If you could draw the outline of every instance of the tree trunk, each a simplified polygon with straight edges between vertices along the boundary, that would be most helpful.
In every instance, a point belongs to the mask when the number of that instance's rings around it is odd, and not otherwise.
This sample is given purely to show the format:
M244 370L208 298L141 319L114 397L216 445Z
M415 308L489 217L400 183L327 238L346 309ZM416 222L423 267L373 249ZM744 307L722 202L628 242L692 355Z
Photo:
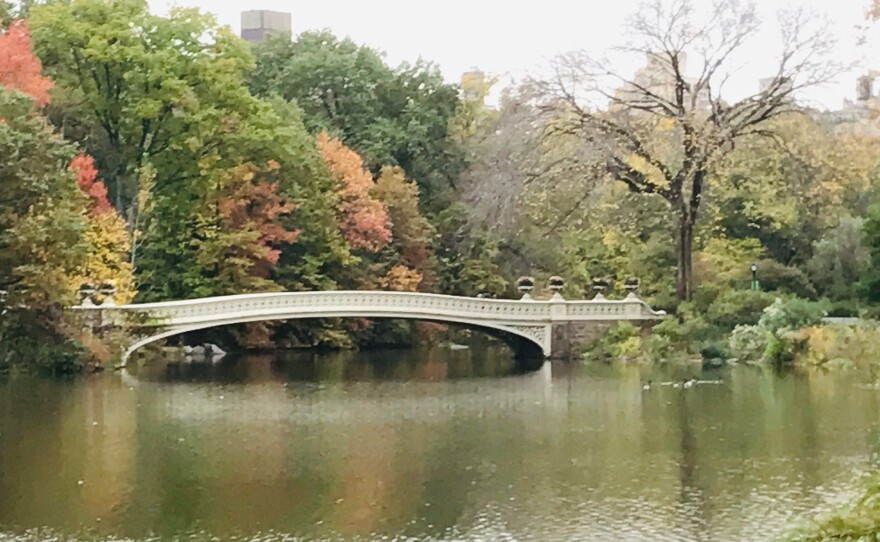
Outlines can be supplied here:
M680 210L679 223L678 256L676 284L676 293L678 301L689 301L692 297L693 284L692 261L693 239L694 222L693 213L686 206Z

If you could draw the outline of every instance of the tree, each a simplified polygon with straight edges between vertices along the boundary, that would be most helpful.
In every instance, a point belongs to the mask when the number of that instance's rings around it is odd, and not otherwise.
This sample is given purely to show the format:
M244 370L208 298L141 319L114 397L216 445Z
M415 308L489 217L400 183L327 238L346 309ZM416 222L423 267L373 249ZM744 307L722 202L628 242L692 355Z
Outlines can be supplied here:
M434 231L431 225L419 211L419 189L415 183L406 179L405 172L399 167L387 166L382 169L378 180L372 191L373 196L387 207L392 230L392 241L391 246L397 255L394 260L409 268L420 272L423 278L429 276L432 238Z
M101 214L111 210L112 206L107 198L107 189L103 182L98 177L98 172L95 166L93 158L84 152L80 152L71 162L70 169L76 176L76 181L81 190L91 199L91 211L96 214Z
M87 217L87 228L84 234L84 241L87 247L87 255L85 261L73 280L75 288L86 282L96 286L111 282L115 286L114 302L122 304L129 303L134 297L136 293L133 269L129 258L132 242L125 220L112 206L107 198L107 189L98 176L98 172L91 157L81 152L71 160L69 169L75 176L76 182L80 189L89 199Z
M733 151L717 164L713 173L714 188L704 199L705 212L704 231L720 231L730 238L754 238L760 240L772 258L786 265L805 265L812 258L820 238L836 227L847 214L860 215L864 213L865 202L879 146L875 138L855 135L842 130L833 130L806 114L781 115L766 124L775 136L773 141L759 135L742 138Z
M270 289L333 288L333 275L349 256L333 220L334 201L330 179L295 104L252 96L243 82L253 63L250 47L212 17L191 9L173 9L167 18L151 14L144 0L80 0L37 5L30 12L36 47L47 68L56 78L58 98L50 111L51 118L90 153L108 183L109 197L136 228L136 260L140 299L146 301L177 299L228 292L231 285L257 278L275 283L257 282ZM254 271L270 261L254 262L267 225L252 216L247 220L223 220L220 211L222 198L241 199L239 188L268 203L280 198L294 207L291 213L269 213L271 222L288 232L299 232L295 243L271 243L271 259L278 258L270 273ZM272 195L258 186L237 185L236 170L272 161L278 165L271 175L275 188ZM247 257L221 258L202 268L207 254L224 254L229 245L215 242L219 230L230 243L236 237L252 241ZM226 210L238 214L235 204Z
M554 78L536 82L535 104L545 116L547 132L573 134L591 145L596 176L606 175L624 184L631 192L662 198L677 215L678 259L676 293L680 300L690 299L693 293L693 253L694 231L714 165L744 137L755 135L773 137L767 121L798 108L793 100L796 91L828 81L840 68L828 58L833 45L827 25L802 9L789 12L781 19L783 49L774 75L759 93L729 104L721 96L740 47L757 32L759 24L753 5L736 2L715 2L707 21L702 21L692 0L653 0L629 19L627 33L633 42L622 49L648 59L648 66L632 77L622 73L607 61L594 59L583 53L572 53L554 62ZM696 58L696 78L689 77L685 60Z
M13 22L0 36L0 86L18 90L32 97L37 106L42 106L48 104L50 100L49 92L52 87L52 82L42 74L42 66L40 60L32 53L30 33L26 22L21 20ZM2 20L2 13L0 13L0 20Z
M325 131L318 135L317 143L320 153L336 183L337 204L340 226L343 236L352 248L372 252L378 252L391 239L391 232L388 221L388 211L383 203L372 196L370 192L374 185L371 174L363 166L362 158L337 139L331 139Z
M227 134L237 129L242 109L251 97L242 84L243 73L254 62L244 42L209 16L192 9L173 9L168 17L152 15L145 0L80 0L76 2L53 2L35 6L29 14L36 50L59 89L50 116L68 136L82 144L95 159L109 186L111 198L120 212L131 213L140 170L149 163L156 169L156 190L179 193L181 183L199 175L200 159L210 162Z
M880 303L880 203L875 203L870 209L864 225L865 244L870 252L870 264L864 268L862 279L862 285L868 300L874 303Z
M31 98L19 92L0 89L0 289L3 293L0 323L0 371L10 362L44 363L55 368L68 358L60 351L48 351L68 341L71 331L62 308L76 302L76 290L71 280L84 263L88 251L82 235L86 227L84 212L86 202L67 167L74 154L73 147L61 139L37 111Z
M260 96L278 95L302 107L304 123L312 133L327 131L361 156L367 168L376 176L383 165L399 165L420 185L424 208L441 210L450 201L452 183L464 165L463 156L448 136L450 123L457 113L459 105L459 89L446 83L437 67L420 62L414 65L403 65L395 69L388 66L379 52L346 39L340 40L328 32L305 32L292 42L286 37L270 39L256 47L256 66L249 79L250 88Z
M284 246L296 240L297 232L286 229L280 219L295 210L295 205L278 193L277 175L281 165L272 161L263 168L248 163L228 171L228 177L221 185L217 194L209 198L210 203L199 219L207 223L202 229L212 232L198 241L197 256L199 267L204 275L211 276L214 280L204 282L205 291L195 291L195 295L230 295L243 293L281 290L280 286L271 280L272 272L277 264Z

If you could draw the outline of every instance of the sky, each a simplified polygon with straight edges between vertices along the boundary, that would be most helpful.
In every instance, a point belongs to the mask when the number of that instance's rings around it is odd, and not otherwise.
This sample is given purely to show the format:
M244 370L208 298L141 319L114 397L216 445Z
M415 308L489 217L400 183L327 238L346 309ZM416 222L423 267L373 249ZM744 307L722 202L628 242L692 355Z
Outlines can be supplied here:
M309 30L329 29L336 34L383 51L392 65L421 58L438 64L448 81L457 82L463 72L476 68L501 77L502 84L542 70L556 54L582 49L600 56L626 38L621 29L625 18L640 6L638 0L448 0L441 2L405 0L335 0L331 2L311 2L292 0L148 0L154 12L163 14L171 6L197 7L215 14L220 22L239 32L241 10L265 9L292 13L293 34ZM804 4L829 17L840 40L839 50L842 62L859 61L859 67L841 76L836 84L817 89L802 97L820 108L837 109L845 98L854 98L856 77L869 68L880 68L880 55L876 64L871 67L871 59L879 48L872 44L880 43L880 22L868 29L869 47L856 47L857 27L867 27L864 15L869 0L761 0L757 4L763 21L762 30L746 46L745 55L730 85L731 94L747 95L756 89L758 79L772 74L778 36L777 11L784 6ZM698 5L710 0L694 0Z

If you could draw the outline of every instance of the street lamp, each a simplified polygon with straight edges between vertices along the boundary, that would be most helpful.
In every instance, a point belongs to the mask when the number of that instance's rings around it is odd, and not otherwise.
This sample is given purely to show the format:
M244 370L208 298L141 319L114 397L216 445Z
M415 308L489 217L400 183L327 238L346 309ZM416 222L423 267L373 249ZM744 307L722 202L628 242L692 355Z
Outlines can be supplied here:
M756 263L752 263L750 267L752 276L751 289L754 290L758 290L759 286L757 278L757 271L758 267Z

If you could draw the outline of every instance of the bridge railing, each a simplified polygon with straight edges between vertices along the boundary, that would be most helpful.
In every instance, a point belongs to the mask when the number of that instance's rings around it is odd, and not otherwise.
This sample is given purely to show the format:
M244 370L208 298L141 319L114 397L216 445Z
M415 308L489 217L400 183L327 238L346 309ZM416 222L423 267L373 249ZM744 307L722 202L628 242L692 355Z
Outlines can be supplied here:
M115 307L77 307L81 309L101 309L104 315L104 322L109 323L117 317L123 320L127 315L138 314L146 326L181 325L248 317L321 317L370 315L392 318L396 317L429 319L433 316L502 322L547 323L562 321L623 320L652 320L662 318L664 313L654 311L643 301L633 296L620 300L568 301L558 297L548 300L502 300L407 292L373 291L328 291L322 292L298 292L250 294L166 302L128 305Z

